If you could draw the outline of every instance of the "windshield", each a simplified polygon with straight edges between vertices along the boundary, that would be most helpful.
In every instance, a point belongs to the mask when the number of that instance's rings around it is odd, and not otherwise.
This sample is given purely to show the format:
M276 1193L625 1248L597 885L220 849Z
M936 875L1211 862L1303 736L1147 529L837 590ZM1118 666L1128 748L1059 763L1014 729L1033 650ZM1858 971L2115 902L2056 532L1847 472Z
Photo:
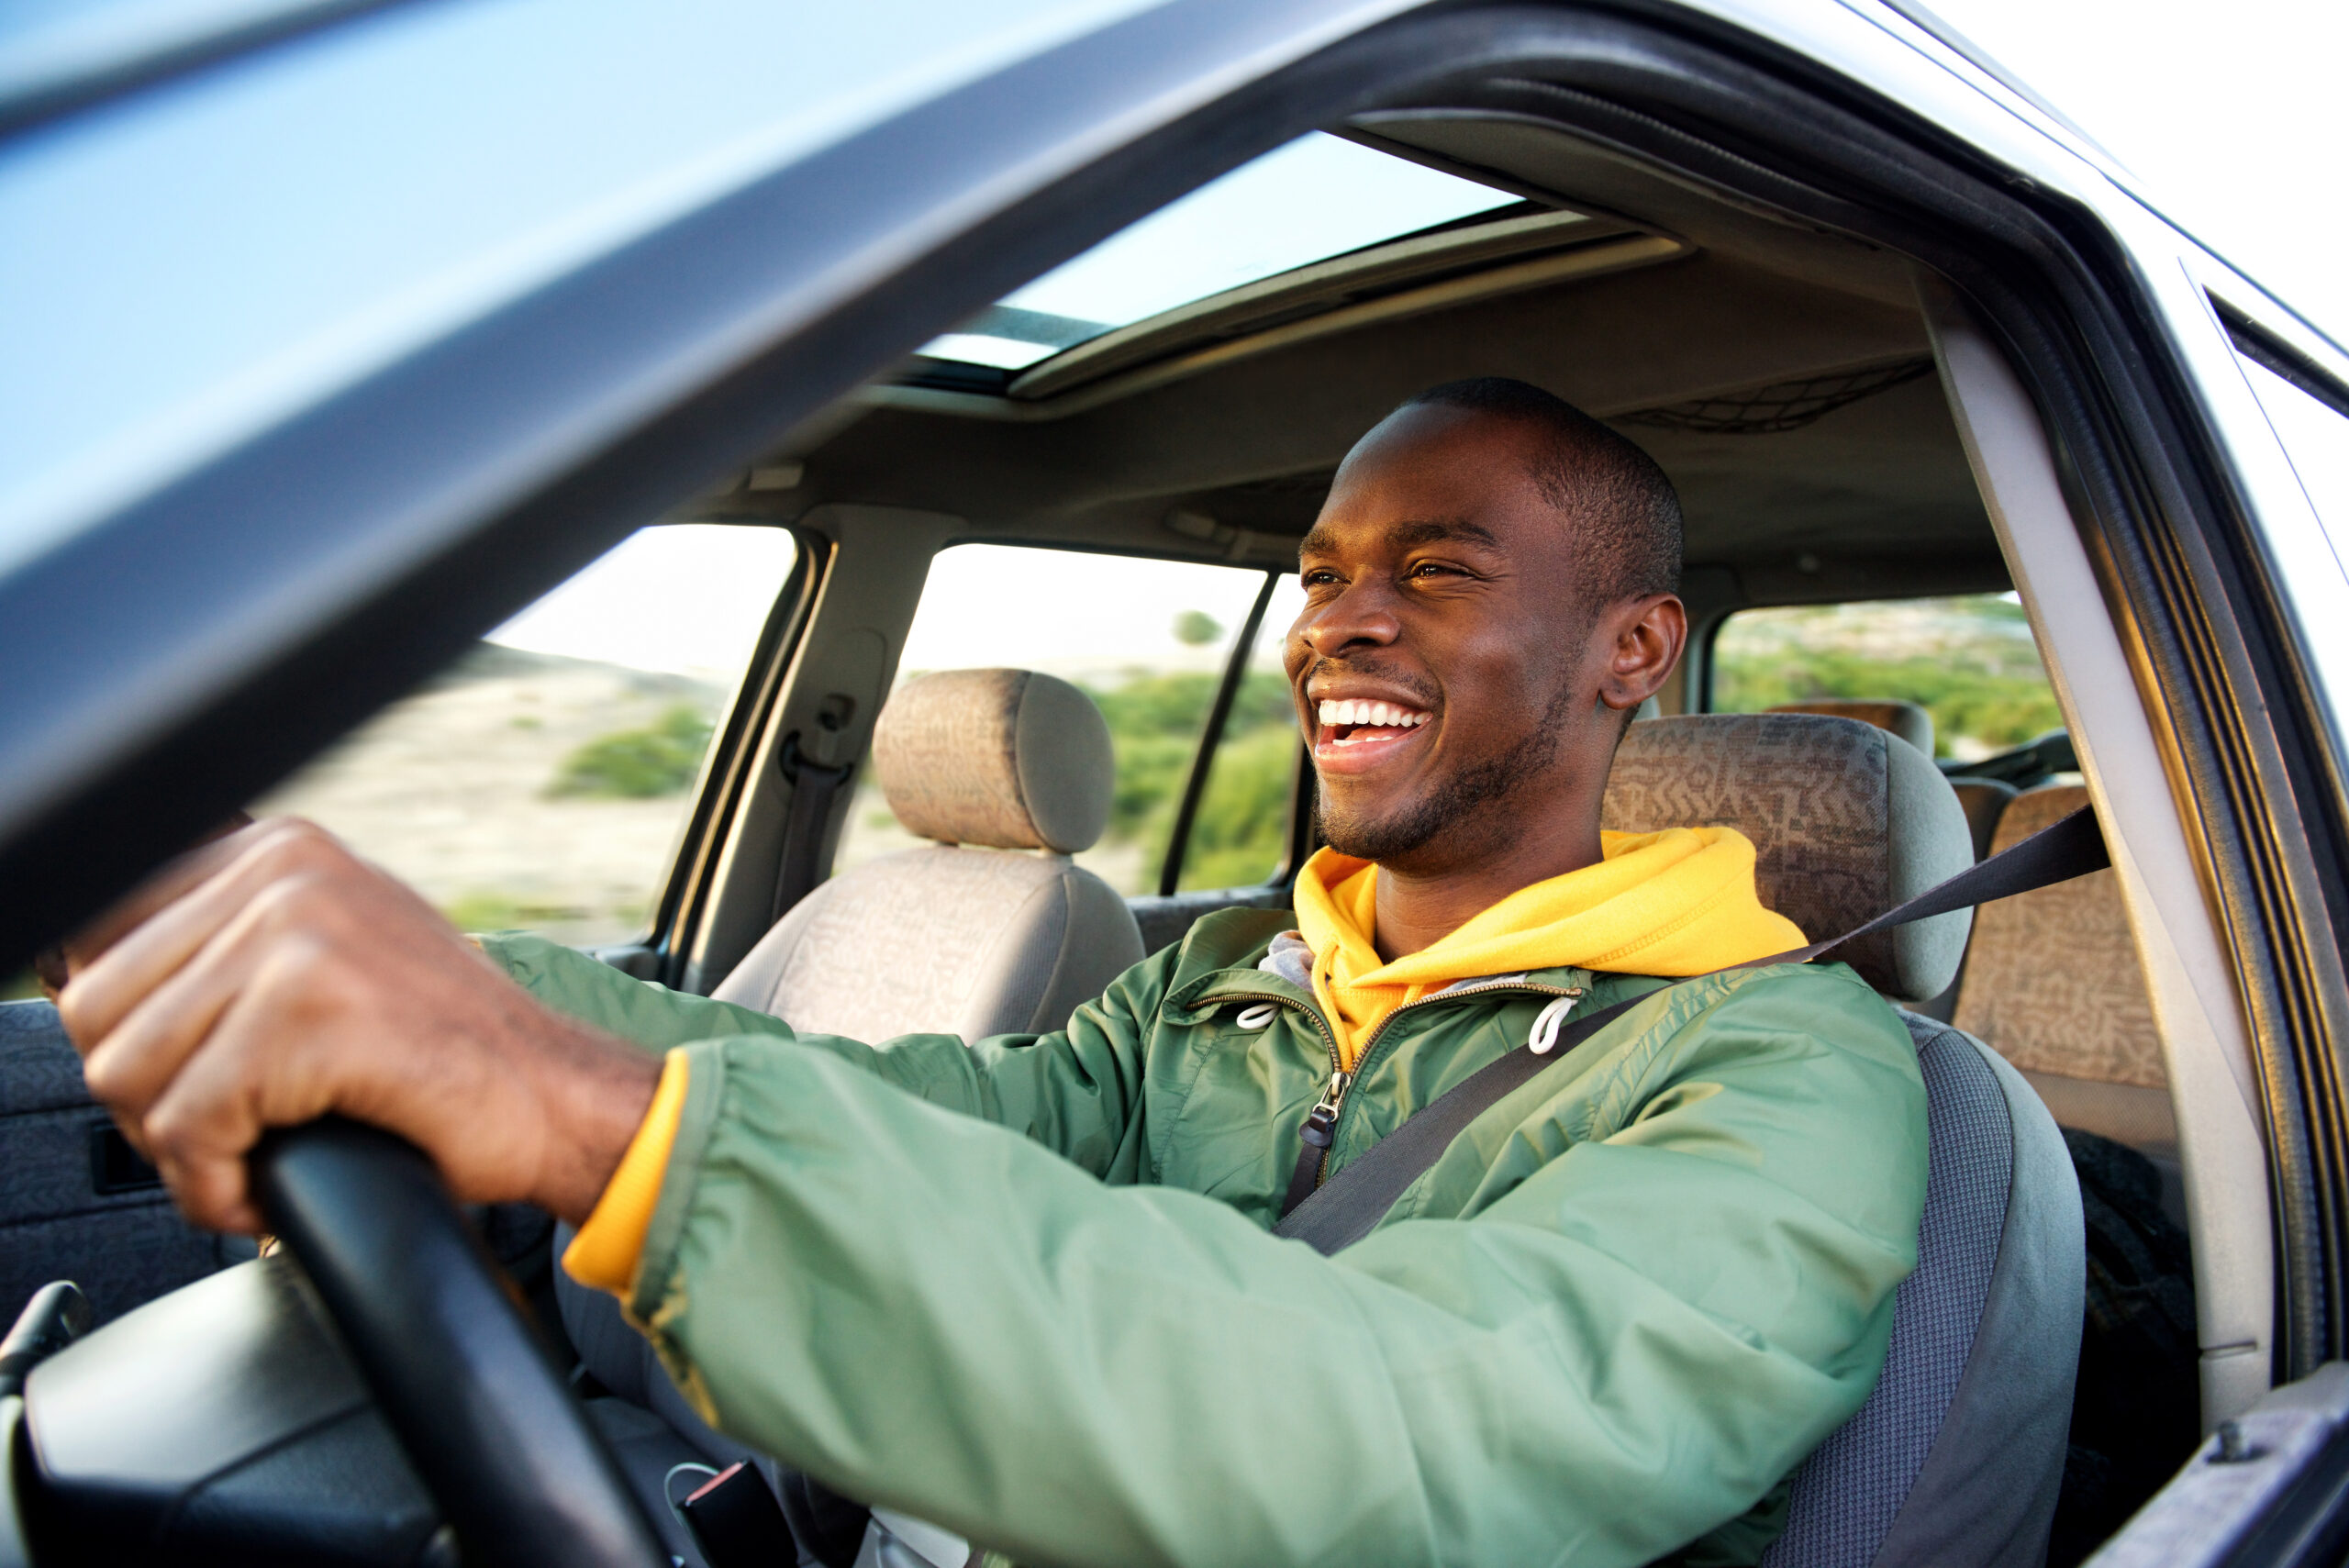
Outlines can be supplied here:
M927 357L1017 371L1113 329L1223 291L1345 253L1520 202L1506 192L1405 161L1318 131L1277 149L1149 216L1011 295L920 350Z

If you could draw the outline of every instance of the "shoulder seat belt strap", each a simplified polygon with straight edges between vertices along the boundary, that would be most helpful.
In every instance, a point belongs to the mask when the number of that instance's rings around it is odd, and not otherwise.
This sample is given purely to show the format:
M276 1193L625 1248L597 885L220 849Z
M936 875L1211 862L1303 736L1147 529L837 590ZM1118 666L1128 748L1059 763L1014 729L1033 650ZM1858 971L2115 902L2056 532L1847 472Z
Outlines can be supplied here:
M1317 1188L1305 1173L1308 1157L1318 1169L1321 1150L1307 1147L1275 1236L1304 1240L1327 1255L1364 1237L1472 1120L1635 1006L1658 996L1667 986L1575 1019L1560 1030L1551 1050L1540 1055L1522 1045L1475 1073L1422 1109ZM2109 866L2109 852L2091 807L2085 807L1847 933L1797 950L1715 971L1710 974L1818 959L1860 936L2063 882Z

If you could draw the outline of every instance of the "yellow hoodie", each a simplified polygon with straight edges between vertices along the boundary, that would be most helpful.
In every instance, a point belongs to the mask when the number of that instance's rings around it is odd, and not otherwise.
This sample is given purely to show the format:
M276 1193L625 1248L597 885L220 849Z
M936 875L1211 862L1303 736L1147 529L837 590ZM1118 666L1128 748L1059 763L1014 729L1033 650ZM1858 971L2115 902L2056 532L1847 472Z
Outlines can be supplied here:
M1755 889L1753 845L1732 828L1706 827L1639 834L1603 832L1601 862L1520 889L1493 905L1428 948L1388 962L1379 957L1372 941L1377 871L1373 864L1323 848L1302 869L1294 892L1300 935L1314 953L1313 989L1337 1035L1342 1066L1352 1072L1358 1048L1396 1008L1464 979L1558 966L1664 976L1688 976L1800 948L1807 939L1792 922L1761 906Z

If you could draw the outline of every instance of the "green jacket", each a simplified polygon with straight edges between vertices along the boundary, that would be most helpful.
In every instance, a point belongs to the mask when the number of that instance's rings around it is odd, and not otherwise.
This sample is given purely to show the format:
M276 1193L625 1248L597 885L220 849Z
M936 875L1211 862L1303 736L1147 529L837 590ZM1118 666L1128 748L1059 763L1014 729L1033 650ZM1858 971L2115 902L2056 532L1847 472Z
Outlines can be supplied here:
M1215 913L1047 1036L906 1036L874 1048L640 982L536 937L488 938L484 949L546 1003L651 1048L690 1051L688 1098L629 1304L680 1383L720 1427L848 1495L895 1507L1036 1563L1642 1563L1675 1551L1688 1562L1752 1562L1782 1526L1787 1473L1865 1399L1884 1362L1897 1284L1911 1270L1926 1173L1926 1103L1909 1034L1890 1009L1843 966L1776 966L1687 984L1631 1011L1477 1119L1366 1239L1332 1259L1267 1233L1331 1062L1326 1026L1308 994L1255 965L1289 916L1251 909ZM1594 1009L1660 982L1553 969L1406 1006L1370 1043L1337 1127L1330 1173L1473 1072L1522 1042L1543 1005L1575 985ZM1269 1001L1274 1021L1244 1029L1239 1015Z

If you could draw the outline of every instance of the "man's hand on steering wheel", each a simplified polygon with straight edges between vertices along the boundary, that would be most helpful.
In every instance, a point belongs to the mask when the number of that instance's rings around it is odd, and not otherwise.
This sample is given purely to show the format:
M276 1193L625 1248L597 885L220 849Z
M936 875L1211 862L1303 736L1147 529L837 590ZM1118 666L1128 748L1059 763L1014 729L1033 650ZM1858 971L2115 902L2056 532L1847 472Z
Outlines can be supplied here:
M427 1151L463 1201L529 1200L576 1223L586 1218L643 1116L660 1073L660 1062L611 1036L547 1009L500 972L421 898L312 823L275 818L239 829L168 865L69 947L70 976L57 1002L94 1095L160 1171L191 1221L245 1233L263 1228L248 1189L245 1156L263 1131L335 1112L393 1130Z

